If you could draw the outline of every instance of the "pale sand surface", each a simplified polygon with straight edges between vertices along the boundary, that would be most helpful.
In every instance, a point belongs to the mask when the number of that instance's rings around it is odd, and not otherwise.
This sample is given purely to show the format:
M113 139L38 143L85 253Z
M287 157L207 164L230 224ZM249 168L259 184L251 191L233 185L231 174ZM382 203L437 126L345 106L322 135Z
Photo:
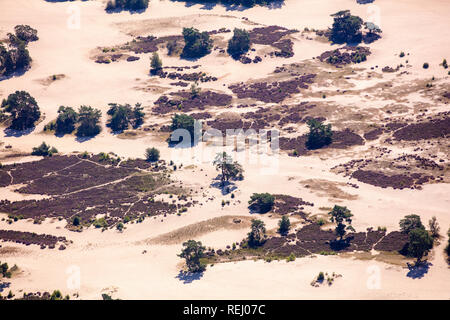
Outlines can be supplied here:
M197 189L203 186L207 195L216 198L181 215L146 219L142 224L130 224L122 234L115 230L102 231L92 228L76 234L65 229L65 222L47 219L41 226L28 221L19 221L10 225L0 220L0 228L65 236L74 242L64 250L40 250L38 246L3 243L1 249L18 248L9 252L1 251L0 260L19 265L21 273L13 278L11 285L13 291L33 292L59 289L64 293L79 293L81 299L99 299L102 292L113 292L113 297L125 299L253 299L434 299L450 299L450 272L442 254L446 236L433 251L430 270L420 280L407 277L408 270L405 265L396 265L378 261L328 256L300 258L293 262L279 262L247 261L217 264L207 270L201 278L188 283L176 278L183 263L176 255L180 251L181 243L166 245L151 243L151 239L206 220L223 216L254 217L248 213L247 202L253 192L267 192L300 197L316 205L305 210L312 214L325 213L319 207L332 207L338 201L305 188L302 180L319 179L346 183L348 179L330 172L329 168L357 157L359 148L331 153L329 157L312 156L296 158L280 155L277 174L264 174L258 166L244 162L245 180L237 183L236 199L230 206L220 207L223 197L218 189L208 187L217 174L208 160L194 168L177 170L174 177ZM105 128L98 137L80 143L72 136L58 137L41 133L45 124L56 117L58 106L93 105L105 113L110 102L133 104L140 101L148 112L161 93L136 90L140 86L153 84L165 86L169 81L149 79L149 54L142 54L139 61L128 63L123 61L106 65L94 63L90 57L95 47L117 45L132 40L131 34L169 35L179 33L184 25L193 25L202 30L253 26L246 24L242 17L261 25L279 25L300 30L306 27L323 29L332 24L330 14L345 8L362 17L367 17L367 6L358 5L354 0L324 0L319 4L313 0L288 0L282 9L253 8L245 11L228 11L220 5L211 10L203 10L200 5L185 7L183 3L152 0L148 10L141 14L118 13L106 15L103 3L99 1L56 3L22 0L1 0L0 5L0 37L11 31L16 24L28 24L38 30L39 41L30 43L29 48L33 61L32 68L23 75L0 82L0 99L17 90L26 90L37 100L45 118L31 134L19 137L5 136L2 129L0 141L12 145L16 152L27 152L44 140L63 153L76 151L113 152L124 157L142 157L145 147L154 146L160 149L162 158L189 165L189 159L180 159L161 138L149 135L133 140L117 138ZM423 1L419 0L401 1L376 0L374 4L380 8L383 38L370 45L373 54L360 68L400 64L399 51L405 51L412 66L399 82L435 76L445 83L446 70L437 66L450 51L449 2L444 0ZM341 185L342 190L357 197L353 200L338 200L354 212L353 226L360 232L369 227L386 226L388 231L398 230L398 222L405 214L418 213L424 222L437 215L443 234L450 224L450 189L448 184L425 185L421 191L384 189L361 183L359 189ZM200 60L201 70L218 77L220 81L202 84L202 88L225 90L224 84L266 77L277 66L311 58L330 48L330 44L302 39L295 43L295 56L289 59L275 58L265 60L263 64L245 65L214 53ZM249 228L219 228L195 236L207 246L222 248L245 237ZM351 107L362 103L364 107L381 108L392 102L366 99L355 96L332 96L333 102ZM309 284L320 271L343 274L332 286L313 287ZM81 29L67 29L68 9L76 5L81 11ZM69 266L78 266L81 271L81 287L73 290L67 287ZM0 199L20 200L34 198L16 193L10 188L0 190ZM373 266L380 272L380 288L370 290L367 285ZM162 56L165 65L197 65L168 56L163 51ZM363 89L378 83L376 79L350 81L355 84L354 90ZM55 74L65 74L65 78L46 86L39 81ZM406 104L412 105L424 97L411 93ZM275 229L277 221L264 215L268 229ZM422 64L427 61L434 64L427 70L422 69ZM384 75L383 81L395 79L395 75ZM8 159L1 163L20 162ZM448 111L448 106L436 106Z

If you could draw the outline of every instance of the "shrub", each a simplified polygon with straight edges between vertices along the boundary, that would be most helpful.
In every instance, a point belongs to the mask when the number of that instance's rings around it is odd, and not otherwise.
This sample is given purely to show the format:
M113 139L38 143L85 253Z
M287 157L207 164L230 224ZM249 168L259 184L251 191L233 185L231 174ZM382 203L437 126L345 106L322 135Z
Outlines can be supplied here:
M5 108L5 111L11 113L12 122L10 128L17 130L24 130L30 128L34 126L36 121L40 118L41 113L38 105L36 101L28 92L24 91L17 91L14 93L9 95L7 99L2 101L2 108Z
M92 108L91 106L84 106L84 105L79 108L78 112L79 126L76 134L81 137L88 136L94 136L101 132L101 128L99 124L99 120L101 116L101 111L97 109Z
M287 257L286 261L289 262L291 262L296 260L296 257L294 253L292 253Z
M72 133L75 129L75 126L78 120L78 114L73 108L69 107L60 106L58 110L58 116L55 123L55 129L57 134L64 134L68 133L68 134Z
M168 53L169 56L173 55L177 50L177 41L175 40L170 40L172 41L168 41L166 46Z
M405 56L405 53L402 51L399 56L401 57L401 58Z
M265 232L266 234L266 230L264 222L262 220L254 219L253 218L251 225L251 230L248 234L247 238L248 244L250 247L254 247L262 245L265 241L266 237Z
M210 53L212 48L213 43L209 36L208 32L200 32L196 29L191 27L192 28L183 28L183 35L185 43L181 56L188 58L199 58L204 56Z
M322 282L325 278L324 274L323 272L319 272L318 277L317 275L317 280L318 282Z
M429 221L429 227L431 234L432 237L435 238L439 238L440 235L439 234L440 229L439 225L435 216L433 216Z
M424 70L425 69L428 69L429 67L429 63L425 62L423 65Z
M157 149L153 147L151 148L147 148L145 152L145 156L147 161L154 162L159 160L160 156L160 151Z
M56 153L58 153L57 149L53 147L51 147L44 142L42 142L38 147L34 147L32 153L31 153L32 155L41 156L51 156Z
M278 227L278 232L283 235L287 234L290 228L290 222L289 218L285 215L284 214L278 223L279 229Z
M448 68L448 64L446 59L443 59L442 65L446 70Z
M360 17L351 15L349 10L344 10L331 15L334 19L330 35L330 40L336 43L355 42L360 42L362 38L361 28L363 23L363 21Z
M124 224L121 222L120 222L116 225L116 229L119 231L122 231L124 227Z
M249 34L246 30L242 29L235 28L234 31L233 37L229 40L228 45L227 52L234 58L239 58L241 55L246 53L250 48L250 38Z
M75 216L72 221L72 224L75 226L79 226L81 222L81 219L77 216Z
M157 71L161 69L162 69L162 61L159 56L157 52L155 52L152 54L151 61L151 68L153 71Z
M274 196L268 193L253 193L249 201L250 208L261 213L265 213L271 210L273 206L275 200Z
M39 39L37 35L37 30L32 28L28 25L16 25L14 28L15 31L15 35L22 41L27 42L36 41Z
M330 124L326 125L319 121L315 119L311 119L306 123L309 127L309 132L307 136L307 140L306 145L308 149L317 149L330 144L332 141L332 132Z

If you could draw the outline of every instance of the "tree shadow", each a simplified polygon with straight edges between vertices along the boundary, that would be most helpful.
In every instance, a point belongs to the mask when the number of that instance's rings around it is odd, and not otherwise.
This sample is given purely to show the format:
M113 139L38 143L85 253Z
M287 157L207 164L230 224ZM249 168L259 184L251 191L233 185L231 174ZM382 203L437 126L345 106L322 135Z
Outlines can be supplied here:
M426 261L420 261L422 262L412 264L408 263L407 264L409 271L406 276L413 279L420 279L424 277L424 276L432 265L430 262Z
M193 0L189 1L181 0L170 0L176 2L180 2L184 1L187 8L194 6L199 4L202 5L201 10L211 10L220 5L226 9L226 11L237 11L242 12L252 8L253 7L248 7L243 5L237 4L232 4L222 3L219 1L210 0L210 1ZM262 6L271 10L276 9L281 9L284 4L284 0L278 0Z
M31 133L35 130L35 126L32 127L27 129L21 130L17 130L9 128L4 129L5 137L19 137L30 134Z
M181 281L185 284L187 284L191 283L196 280L200 280L203 277L204 273L205 272L192 272L180 270L180 271L178 274L175 278L176 278Z
M0 282L0 292L2 292L6 289L10 287L11 282Z
M341 239L343 240L338 239L331 241L330 242L330 247L333 251L337 251L344 250L350 246L350 241L354 238L352 237L347 237L349 238Z
M15 71L7 75L0 76L0 81L2 81L10 79L15 77L19 77L26 73L30 68L31 67L25 67L27 68L22 68Z
M221 190L222 195L226 195L231 193L232 192L237 189L237 187L235 183L230 181L225 181L222 186L222 183L220 177L221 175L219 174L210 185L210 187L216 188Z
M98 135L93 135L95 136L77 136L75 139L77 142L82 143L86 142L96 137Z

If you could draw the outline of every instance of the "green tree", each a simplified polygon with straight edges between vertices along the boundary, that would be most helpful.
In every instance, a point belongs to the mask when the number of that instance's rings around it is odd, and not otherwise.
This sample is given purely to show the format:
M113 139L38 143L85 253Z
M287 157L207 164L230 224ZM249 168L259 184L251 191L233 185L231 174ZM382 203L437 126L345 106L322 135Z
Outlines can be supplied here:
M425 229L421 221L420 216L419 216L415 214L405 216L403 219L401 219L399 223L401 231L408 234L413 230L418 228L423 229Z
M244 29L235 28L234 31L233 37L229 40L228 45L227 52L234 58L239 58L241 55L247 53L250 48L250 37L248 32Z
M330 124L326 125L319 121L315 119L311 119L306 122L309 128L309 132L307 136L307 140L306 145L308 149L317 149L330 144L332 141L332 132Z
M253 193L250 198L249 202L249 206L251 209L256 211L260 213L264 213L269 212L272 208L274 204L275 199L274 196L268 193Z
M289 218L285 215L283 215L281 219L280 219L278 223L279 229L278 227L278 232L283 235L287 234L290 228L290 222Z
M336 43L355 42L360 42L362 37L361 28L363 24L363 21L360 17L351 15L349 10L343 10L331 15L334 19L332 27L330 36L330 40Z
M412 256L417 258L417 263L419 263L424 255L433 247L433 240L429 233L425 229L421 228L417 228L410 231L409 234L408 253Z
M152 162L158 161L160 157L160 151L157 149L153 147L151 148L147 148L145 154L146 160Z
M232 180L243 179L243 169L241 165L237 162L232 160L231 156L230 156L225 152L221 152L216 155L212 165L215 165L217 171L221 172L221 182L222 188L230 179Z
M69 107L60 106L58 110L58 116L56 120L56 127L55 129L57 134L62 134L71 133L75 130L75 126L78 120L78 114L73 108Z
M157 52L154 52L151 57L151 69L153 73L155 73L160 70L162 69L162 61L159 56Z
M7 99L2 102L2 106L6 111L11 113L12 122L10 128L17 130L24 130L33 127L35 123L40 117L41 113L38 105L36 101L28 92L24 91L17 91L14 93L9 95Z
M185 45L182 52L181 56L187 58L199 58L204 56L210 53L212 48L213 42L210 38L208 32L200 32L196 29L191 27L192 28L184 28L182 33L184 38Z
M254 219L253 218L251 225L251 230L248 234L247 238L249 246L254 247L260 246L261 245L265 242L266 236L266 230L264 222L262 220Z
M175 114L172 118L171 128L170 126L171 131L174 131L178 129L182 129L187 130L190 135L191 141L192 142L194 141L195 137L199 135L201 133L197 132L196 133L195 124L195 120L192 116L185 114Z
M353 227L351 226L352 220L351 218L353 215L349 209L347 208L348 207L335 205L332 211L328 213L331 217L331 219L330 217L331 222L336 223L335 233L339 236L340 240L342 240L347 230L355 231ZM344 224L347 223L348 225Z
M48 145L44 142L42 142L42 144L37 147L33 147L32 155L43 156L52 156L53 154L58 153L57 149Z
M200 241L190 240L183 243L183 247L181 252L178 256L185 259L187 267L190 272L200 272L205 271L206 267L200 260L204 255L206 249Z
M77 130L77 136L83 137L86 136L94 136L101 132L101 128L99 122L101 115L101 111L97 109L92 108L91 106L86 106L84 105L79 108L78 112L79 126Z
M438 238L440 237L439 231L440 233L440 228L436 218L434 215L429 221L429 227L431 234L432 237L437 239Z

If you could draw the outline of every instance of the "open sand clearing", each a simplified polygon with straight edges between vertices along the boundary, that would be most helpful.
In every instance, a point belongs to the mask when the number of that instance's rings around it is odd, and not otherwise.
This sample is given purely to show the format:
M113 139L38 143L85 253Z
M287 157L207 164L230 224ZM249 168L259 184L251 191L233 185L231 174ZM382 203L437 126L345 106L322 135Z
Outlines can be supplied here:
M75 299L101 299L102 292L121 299L450 299L450 272L444 250L450 225L448 117L450 84L448 70L439 65L450 52L450 2L443 0L408 0L397 1L379 0L363 6L351 0L288 0L279 8L256 7L244 10L230 10L220 5L207 9L201 5L186 6L184 2L151 0L148 9L141 13L105 13L105 1L54 2L37 0L1 0L0 5L0 40L18 24L27 24L38 31L39 40L27 45L33 60L29 71L0 79L0 100L19 89L29 92L38 102L42 118L31 131L11 134L3 124L0 133L0 200L9 200L12 204L0 203L0 232L8 230L56 236L42 247L42 240L9 241L0 242L0 261L19 266L10 278L0 278L0 295L5 296L10 290L19 298L25 293L59 290ZM264 220L269 237L274 237L281 214L290 214L293 234L319 217L325 217L335 204L348 207L354 215L352 224L358 233L384 226L387 234L399 230L399 220L409 214L419 214L426 228L431 217L436 216L442 235L427 257L428 263L418 268L407 268L413 260L395 252L371 249L327 255L311 252L290 262L251 257L245 260L221 257L202 274L183 274L184 262L177 255L186 239L200 240L208 248L225 251L248 235L252 218ZM282 37L291 41L293 56L279 56L272 45L255 44L249 58L262 57L262 62L245 64L230 57L224 50L233 32L212 34L216 49L203 58L194 61L168 55L164 42L157 46L166 72L180 72L166 67L192 67L180 73L202 72L217 79L199 83L202 92L215 92L231 97L225 104L192 103L175 95L186 88L173 84L179 80L149 75L151 52L137 53L122 47L137 37L181 35L182 28L193 26L203 31L263 28L274 25L297 31ZM259 127L280 129L280 151L269 170L266 164L244 160L248 147L235 154L244 168L244 180L235 182L232 193L223 194L217 184L217 172L211 163L217 149L205 142L186 150L169 148L166 140L173 110L166 112L163 105L155 112L156 102L163 94L178 102L190 114L209 112L208 126L217 129ZM316 58L326 51L338 48L311 30L324 30L334 22L330 14L346 9L366 20L374 17L382 30L381 39L367 45L371 52L366 61L337 68ZM91 139L80 139L70 133L61 137L43 130L45 125L55 119L60 105L75 107L86 104L102 110L102 132ZM116 135L106 126L108 103L142 103L146 115L142 127ZM78 152L111 152L122 159L143 157L146 147L159 148L167 181L153 184L144 179L160 174L147 166L121 162L110 166L93 157L85 160ZM326 119L334 127L336 139L330 147L314 151L305 150L303 137L308 131L306 117ZM248 204L251 194L266 192L279 196L287 195L305 201L293 208L282 204L266 214L250 213ZM57 148L63 159L57 157L50 170L40 163L22 166L43 159L29 153L43 141ZM90 222L114 211L104 231L91 225L78 232L68 230L77 209ZM120 233L114 226L125 217L147 206L149 215L142 222L130 221ZM111 55L110 47L121 54L140 58L130 62L123 58L107 63L96 63L100 56ZM310 285L320 271L338 274L332 284ZM313 73L312 81L302 81L289 95L282 95L292 89L279 84ZM253 92L246 86L268 82L281 87ZM83 198L90 192L107 204ZM381 72L385 66L395 67L405 65L394 72ZM25 218L12 221L15 214ZM26 200L38 200L29 206ZM49 201L39 207L39 200ZM322 229L334 227L329 222Z

